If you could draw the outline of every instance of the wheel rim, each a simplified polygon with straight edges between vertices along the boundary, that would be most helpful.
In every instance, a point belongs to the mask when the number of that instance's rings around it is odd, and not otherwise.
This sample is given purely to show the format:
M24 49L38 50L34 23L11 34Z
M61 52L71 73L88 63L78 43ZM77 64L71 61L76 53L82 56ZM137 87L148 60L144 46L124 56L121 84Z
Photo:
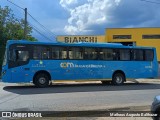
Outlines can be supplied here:
M123 79L121 76L116 76L116 83L120 83L118 84L122 83Z
M40 80L38 80L40 84L45 84L46 82L46 78L42 77L40 78L38 79Z

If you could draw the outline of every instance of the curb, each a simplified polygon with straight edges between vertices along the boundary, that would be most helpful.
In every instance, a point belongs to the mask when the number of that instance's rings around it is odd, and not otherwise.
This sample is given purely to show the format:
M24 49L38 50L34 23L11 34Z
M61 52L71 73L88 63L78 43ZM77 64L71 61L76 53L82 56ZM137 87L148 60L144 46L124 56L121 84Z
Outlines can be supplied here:
M134 81L138 83L149 82L160 82L160 79L136 79L132 82L134 82Z

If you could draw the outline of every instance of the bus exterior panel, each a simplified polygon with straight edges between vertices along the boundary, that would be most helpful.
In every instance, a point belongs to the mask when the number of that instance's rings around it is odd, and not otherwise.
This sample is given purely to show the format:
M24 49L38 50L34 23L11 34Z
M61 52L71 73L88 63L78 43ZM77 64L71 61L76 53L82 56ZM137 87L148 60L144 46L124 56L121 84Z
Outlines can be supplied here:
M122 73L126 79L131 78L135 79L140 78L154 78L158 76L158 65L156 53L156 49L149 47L143 47L125 46L118 44L110 44L88 43L67 44L61 43L46 43L38 42L18 41L14 41L12 40L7 42L6 51L4 59L4 63L2 69L2 82L17 83L23 82L22 83L34 82L36 75L46 73L48 79L55 80L98 80L102 81L108 79L112 80L114 76L113 75L118 72Z

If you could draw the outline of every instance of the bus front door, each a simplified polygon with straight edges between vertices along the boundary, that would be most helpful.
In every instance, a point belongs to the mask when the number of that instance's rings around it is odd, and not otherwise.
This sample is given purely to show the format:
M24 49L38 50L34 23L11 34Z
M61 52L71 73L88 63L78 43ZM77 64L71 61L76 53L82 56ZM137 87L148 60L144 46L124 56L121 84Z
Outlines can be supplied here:
M19 67L11 68L11 72L12 82L16 82L14 83L20 82L24 82L25 78L25 77L24 73L25 75L23 66L17 66Z
M10 55L9 66L11 70L12 83L13 82L25 82L25 69L28 67L26 67L29 62L29 51L25 48L27 47L23 46L25 47L21 46L18 48L18 46L14 46L14 47L15 48L10 50Z

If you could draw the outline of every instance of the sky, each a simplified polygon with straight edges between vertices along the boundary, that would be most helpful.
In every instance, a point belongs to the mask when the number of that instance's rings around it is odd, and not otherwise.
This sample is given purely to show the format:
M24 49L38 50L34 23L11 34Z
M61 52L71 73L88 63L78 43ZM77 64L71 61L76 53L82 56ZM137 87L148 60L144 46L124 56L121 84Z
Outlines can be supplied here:
M28 22L34 29L32 35L40 41L44 40L49 41L54 41L57 35L104 35L107 28L123 28L146 27L160 27L160 0L104 0L9 0L20 7L15 6L6 0L0 0L1 7L8 6L12 9L14 14L15 14L16 18L20 19L24 18L24 11L18 7L25 8L27 8L28 12L31 16L28 15ZM152 1L148 3L147 1ZM152 4L151 2L156 2ZM33 20L36 19L37 21Z

